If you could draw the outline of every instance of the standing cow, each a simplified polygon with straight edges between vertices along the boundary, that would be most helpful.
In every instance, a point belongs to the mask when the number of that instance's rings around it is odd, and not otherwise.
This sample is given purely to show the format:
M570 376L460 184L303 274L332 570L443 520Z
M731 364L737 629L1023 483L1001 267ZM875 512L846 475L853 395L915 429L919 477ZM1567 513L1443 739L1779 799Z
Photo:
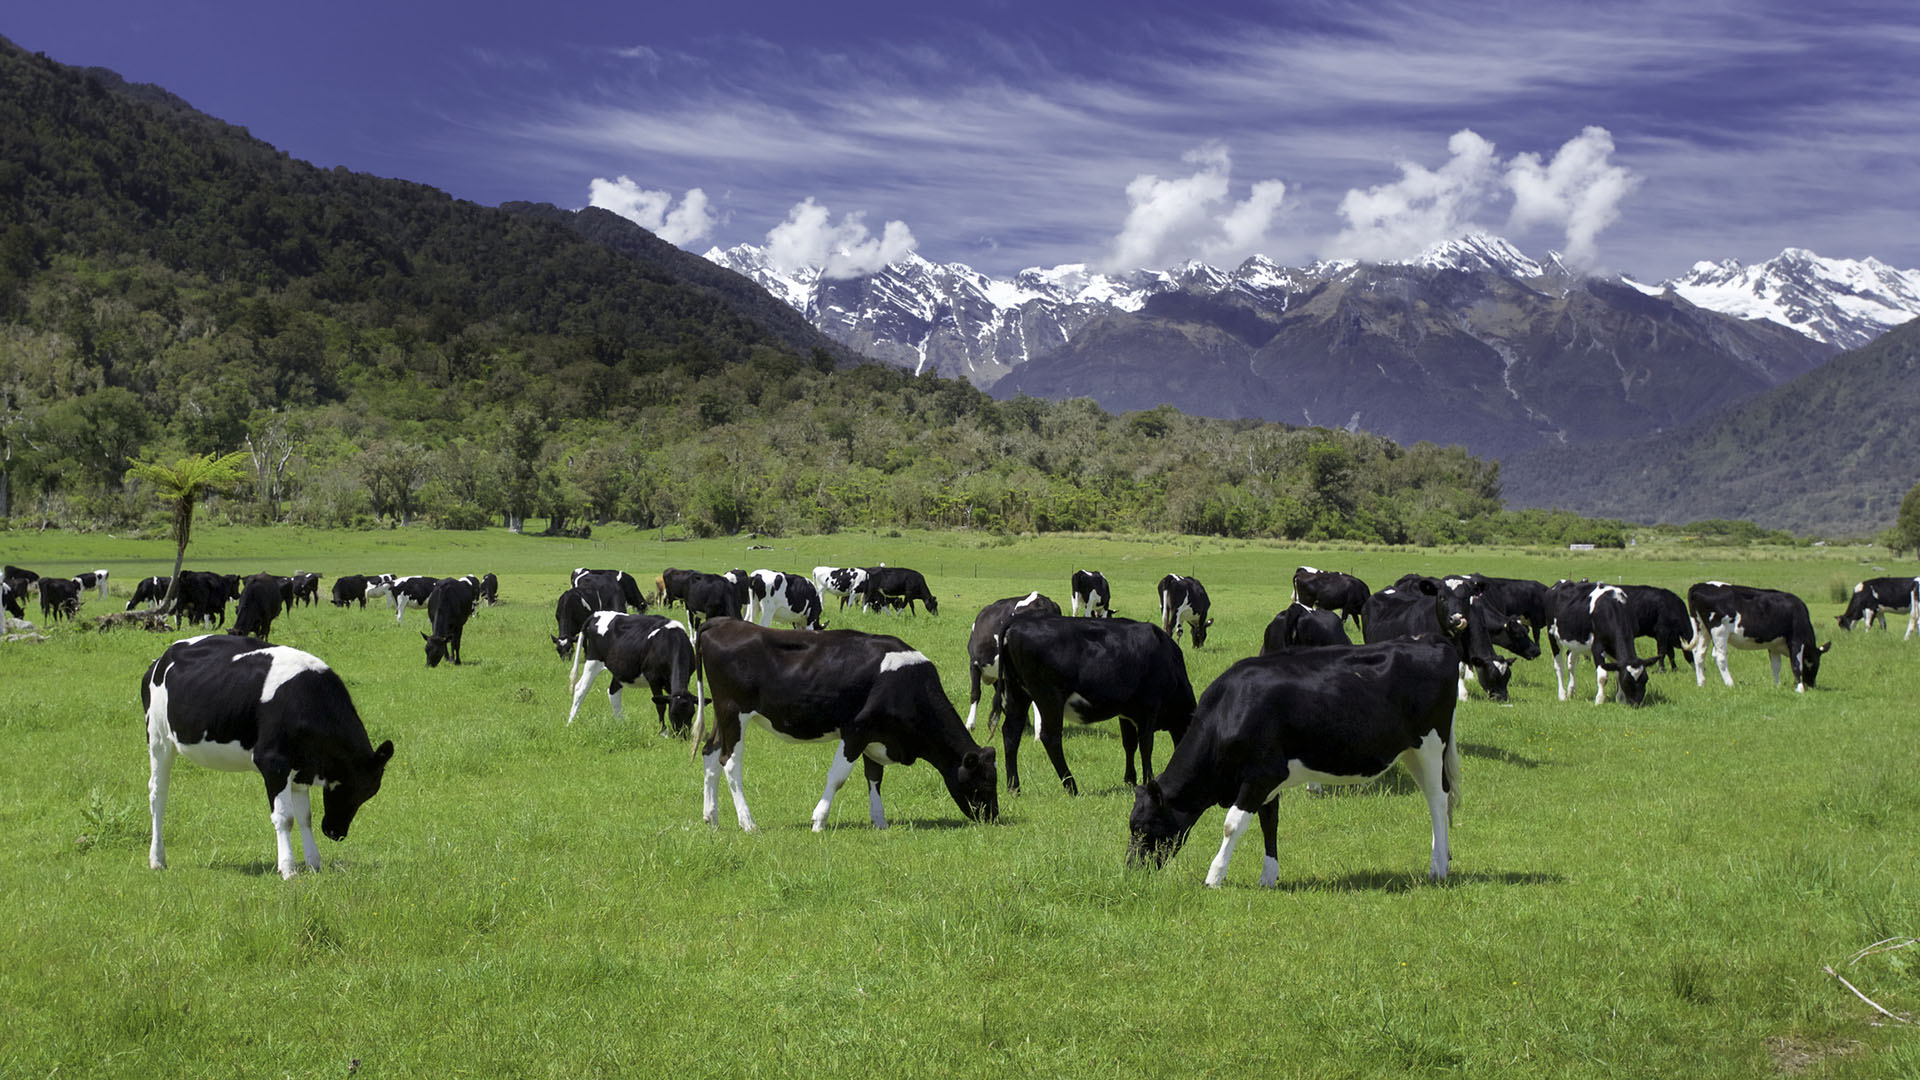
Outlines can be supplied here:
M983 681L995 684L995 699L990 709L990 717L1000 713L1002 691L997 681L1001 644L1006 628L1015 617L1031 615L1060 616L1061 610L1057 603L1035 590L1024 597L1004 598L984 606L973 624L968 641L970 695L965 727L974 731Z
M1182 629L1191 626L1193 643L1196 648L1203 647L1212 620L1209 616L1210 602L1205 588L1197 578L1168 573L1158 584L1161 614L1161 625L1164 632L1177 640Z
M1814 686L1822 657L1831 647L1831 642L1816 646L1816 637L1806 605L1798 596L1780 591L1715 582L1701 582L1689 588L1688 604L1695 630L1693 639L1684 647L1693 654L1697 685L1705 686L1704 652L1710 645L1722 679L1728 688L1734 684L1727 663L1727 648L1762 649L1769 651L1775 686L1780 685L1782 658L1789 660L1798 693Z
M1277 797L1287 788L1305 784L1353 784L1377 778L1398 762L1405 766L1425 797L1433 829L1429 877L1444 880L1450 865L1449 827L1459 796L1459 761L1453 730L1455 653L1440 641L1396 640L1374 644L1275 653L1239 661L1211 684L1197 705L1192 728L1172 753L1165 771L1137 791L1130 819L1129 863L1161 865L1180 847L1201 815L1212 806L1227 808L1223 842L1208 871L1206 885L1219 887L1238 840L1257 816L1266 848L1260 885L1277 885Z
M1063 756L1062 725L1068 710L1084 725L1119 717L1127 784L1152 774L1151 755L1155 731L1164 729L1178 745L1192 716L1195 698L1180 646L1153 624L1117 618L1096 620L1056 616L1037 616L1012 620L1001 640L1000 680L1008 722L1003 727L1003 746L1009 793L1019 791L1018 752L1024 726L1013 718L1024 718L1031 707L1039 709L1040 740L1068 793L1078 795L1078 786ZM1135 748L1139 748L1140 772L1135 774ZM989 731L997 718L990 712Z
M610 673L609 702L615 719L623 718L621 694L624 687L645 682L652 692L662 735L667 733L670 722L674 733L684 735L690 729L699 705L698 682L694 675L695 656L692 641L684 625L660 616L603 611L594 613L579 638L579 653L586 659L583 673L575 686L567 723L571 725L590 686L601 671Z
M1307 565L1296 568L1293 578L1293 592L1290 603L1298 603L1306 606L1340 613L1343 619L1353 621L1358 628L1361 624L1363 610L1372 593L1365 582L1357 577L1341 572L1320 570Z
M441 660L448 659L456 666L462 665L461 648L464 627L473 613L478 591L472 583L464 579L447 578L439 581L428 597L427 610L431 633L422 632L427 668L436 667Z
M704 718L696 722L694 744L705 761L702 818L712 824L717 818L718 782L724 769L739 825L748 832L757 828L743 795L742 734L748 718L789 740L807 742L838 740L824 792L812 814L813 830L825 829L833 798L858 763L864 763L872 825L886 828L879 792L884 768L924 759L938 771L957 807L969 820L992 821L998 816L995 750L975 745L945 694L932 661L897 638L845 630L810 632L765 628L737 619L715 618L701 630L696 647L698 668L710 697L713 728L704 731Z
M140 692L147 723L150 758L151 868L167 867L161 828L174 760L179 754L206 768L231 771L256 770L263 778L277 844L277 870L286 879L298 872L290 834L298 823L306 865L316 871L322 866L312 831L309 789L316 786L324 793L323 834L342 842L359 808L378 791L394 747L389 739L374 749L341 678L312 654L239 636L213 634L175 642L146 670Z
M1070 577L1070 594L1071 616L1079 616L1083 605L1087 610L1087 617L1107 617L1112 615L1110 586L1101 572L1082 569L1074 572Z
M1920 577L1895 577L1868 578L1854 586L1844 613L1836 618L1840 629L1850 631L1854 625L1864 621L1869 631L1877 621L1884 630L1886 624L1884 612L1891 611L1909 614L1909 624L1903 640L1911 639L1920 623L1920 604L1915 604L1915 598L1920 596Z

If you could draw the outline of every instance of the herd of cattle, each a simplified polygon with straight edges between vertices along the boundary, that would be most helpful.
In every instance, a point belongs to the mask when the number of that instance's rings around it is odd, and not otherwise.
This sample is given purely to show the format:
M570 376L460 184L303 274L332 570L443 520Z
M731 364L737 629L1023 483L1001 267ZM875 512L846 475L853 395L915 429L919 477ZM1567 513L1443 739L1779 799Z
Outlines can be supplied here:
M974 741L983 682L994 686L985 734L1000 730L1008 793L1020 792L1018 756L1028 717L1066 792L1079 792L1062 747L1063 724L1119 719L1126 783L1139 785L1130 819L1130 863L1164 863L1207 807L1226 807L1225 837L1206 879L1217 886L1240 836L1257 817L1265 839L1264 885L1277 880L1276 797L1296 784L1358 784L1403 763L1427 799L1432 827L1431 876L1447 874L1449 819L1459 791L1453 715L1471 677L1491 698L1505 699L1514 657L1538 658L1544 632L1561 701L1575 694L1576 654L1594 667L1596 705L1608 698L1642 705L1652 669L1685 657L1703 686L1708 649L1729 687L1728 649L1766 649L1778 685L1784 658L1799 692L1815 684L1822 655L1805 602L1790 593L1709 581L1692 586L1684 599L1663 587L1410 574L1377 593L1349 574L1299 567L1290 602L1266 627L1259 655L1236 662L1196 697L1179 638L1203 647L1211 623L1209 595L1198 579L1171 574L1160 580L1157 621L1118 618L1105 576L1085 569L1070 576L1071 615L1038 591L985 605L968 636L969 708L963 721L930 659L896 636L826 628L822 597L867 611L939 609L923 574L905 567L815 568L813 573L662 571L647 593L627 571L577 568L556 604L554 648L571 659L569 724L602 671L616 718L625 686L649 688L662 732L688 733L704 764L703 819L715 822L723 777L741 828L756 829L742 789L742 728L751 719L791 740L838 742L812 827L823 830L835 795L858 763L865 771L872 824L886 827L879 791L885 767L924 760L939 772L962 815L985 822L998 817L997 749ZM166 865L160 830L172 761L178 754L215 769L256 769L265 780L282 875L297 873L290 832L299 826L306 866L319 868L307 795L313 784L325 791L324 833L341 840L359 806L378 790L392 742L374 748L340 678L314 655L265 642L281 610L318 600L318 574L232 576L190 571L139 582L127 607L163 605L185 622L221 626L229 599L238 602L232 633L176 641L148 670L140 688L149 728L153 868ZM410 603L427 607L426 664L460 663L461 630L479 602L498 600L492 574L451 578L346 575L333 584L336 607L390 598L399 621ZM56 580L7 565L0 600L15 619L36 592L49 619L72 615L84 589L106 596L107 570ZM1862 581L1837 623L1844 630L1906 612L1908 639L1920 628L1920 577ZM1152 770L1154 736L1163 730L1175 746L1163 772ZM686 624L646 609L683 606Z

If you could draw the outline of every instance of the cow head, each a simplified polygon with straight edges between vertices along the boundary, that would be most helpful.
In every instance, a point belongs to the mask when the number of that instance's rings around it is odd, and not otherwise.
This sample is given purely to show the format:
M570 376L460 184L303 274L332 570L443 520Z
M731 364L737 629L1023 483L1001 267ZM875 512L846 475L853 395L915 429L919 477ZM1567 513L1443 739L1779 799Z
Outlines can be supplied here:
M345 778L328 778L323 797L322 833L331 840L343 841L359 808L379 791L385 766L393 755L393 743L389 740L383 742L368 759L354 765Z
M426 664L430 668L435 667L448 656L449 638L444 636L430 636L422 631L422 637L425 641Z
M685 691L669 694L667 701L667 720L675 735L685 735L689 733L696 717L699 703L695 696Z
M575 635L570 635L563 638L549 635L550 639L555 645L557 654L564 659L570 654L574 647Z
M1601 662L1601 667L1610 672L1617 673L1620 678L1618 696L1628 705L1637 707L1644 704L1648 681L1648 671L1647 666L1637 660L1631 660L1623 664L1612 660Z
M1491 700L1499 702L1509 701L1508 687L1511 679L1512 667L1510 662L1494 657L1475 659L1470 662L1476 678Z
M1208 630L1214 621L1211 617L1193 624L1193 643L1196 648L1204 646Z
M1831 649L1832 643L1830 642L1815 648L1810 640L1801 651L1799 676L1802 684L1807 687L1814 687L1822 656Z
M995 747L984 747L967 751L963 754L948 783L950 794L967 818L981 822L993 822L998 820L997 792L999 780Z
M1150 779L1146 784L1135 789L1136 797L1129 821L1128 865L1134 867L1150 866L1158 869L1181 848L1199 814L1186 814L1168 802L1156 780Z

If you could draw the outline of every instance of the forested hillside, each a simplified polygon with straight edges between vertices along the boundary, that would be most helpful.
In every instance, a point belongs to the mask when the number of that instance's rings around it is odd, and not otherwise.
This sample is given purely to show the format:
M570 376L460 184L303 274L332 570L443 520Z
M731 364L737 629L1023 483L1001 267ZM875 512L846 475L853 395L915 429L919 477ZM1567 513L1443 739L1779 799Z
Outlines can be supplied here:
M246 448L254 454L254 487L225 505L234 516L346 527L419 520L459 528L539 516L559 531L608 520L705 532L925 525L1000 530L1135 529L1422 542L1491 538L1619 540L1619 528L1554 514L1502 515L1497 467L1455 448L1398 445L1366 434L1187 418L1165 408L1113 417L1087 402L993 401L967 384L862 363L743 278L706 264L610 214L524 205L482 208L418 184L310 167L152 87L129 86L110 73L67 67L0 42L0 521L119 527L153 515L153 501L123 479L132 458Z

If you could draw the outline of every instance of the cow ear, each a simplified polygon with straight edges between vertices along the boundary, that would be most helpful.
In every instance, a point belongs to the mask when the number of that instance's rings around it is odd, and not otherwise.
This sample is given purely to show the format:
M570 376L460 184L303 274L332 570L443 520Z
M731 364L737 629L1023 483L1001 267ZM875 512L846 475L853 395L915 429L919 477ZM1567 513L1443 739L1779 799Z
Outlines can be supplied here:
M392 757L394 749L392 740L386 740L374 751L374 761L377 766L384 766Z
M1143 788L1151 804L1158 805L1164 803L1164 794L1156 778L1149 778Z
M1831 649L1832 643L1830 640L1829 642L1819 647L1818 652L1823 655Z
M1438 594L1439 590L1437 584L1431 580L1427 579L1421 579L1418 584L1419 591L1430 596L1434 596Z
M430 636L425 632L421 632L421 637L425 640L430 640Z

